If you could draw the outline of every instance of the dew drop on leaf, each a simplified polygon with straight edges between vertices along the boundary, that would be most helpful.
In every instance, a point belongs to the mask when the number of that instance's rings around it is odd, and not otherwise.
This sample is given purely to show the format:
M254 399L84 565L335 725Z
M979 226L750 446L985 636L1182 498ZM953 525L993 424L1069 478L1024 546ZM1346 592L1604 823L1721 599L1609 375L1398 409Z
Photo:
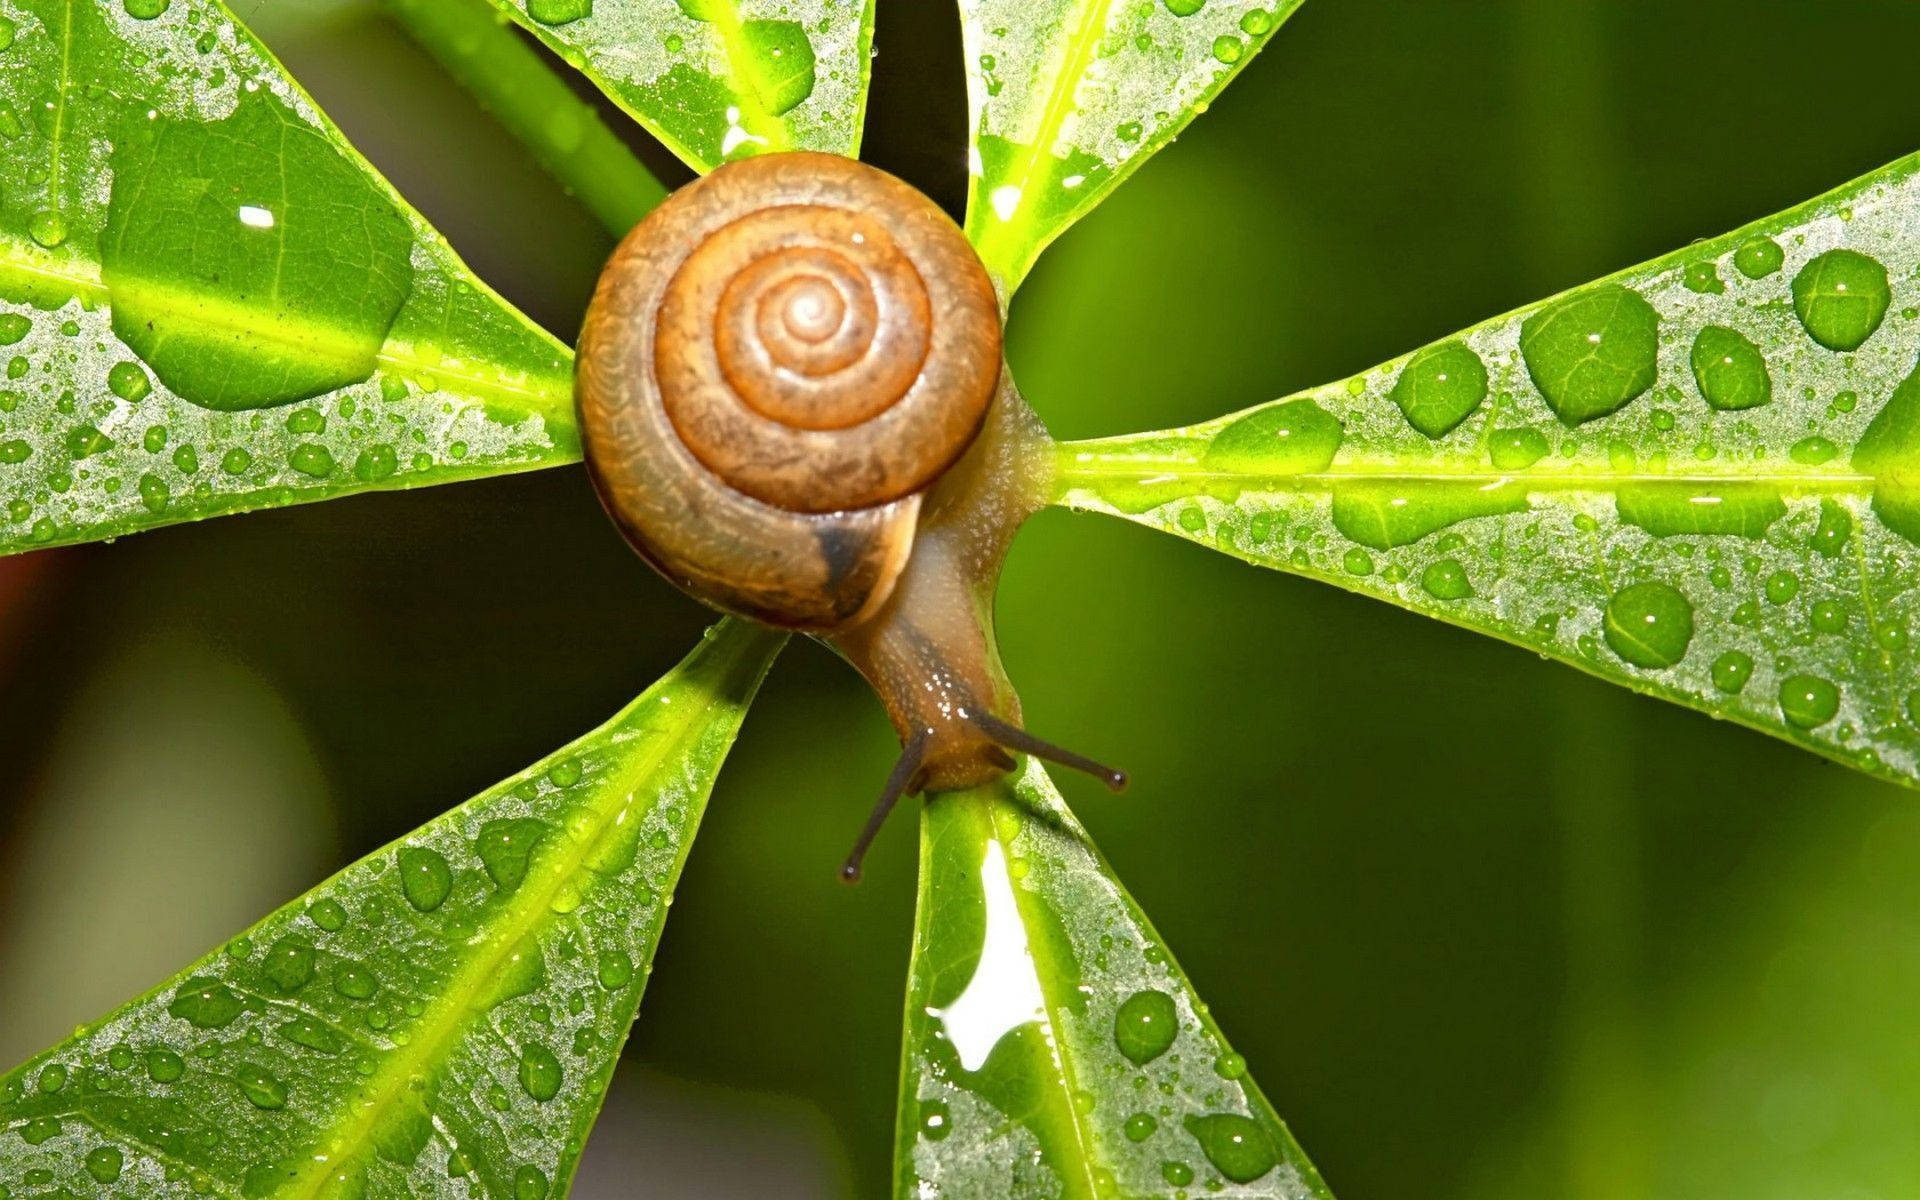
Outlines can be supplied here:
M1795 277L1791 286L1795 311L1810 336L1823 347L1844 352L1858 349L1878 329L1892 300L1886 270L1878 261L1851 249L1833 249L1814 257Z
M169 1049L163 1048L153 1048L146 1053L146 1067L149 1078L155 1082L165 1084L174 1082L181 1078L185 1070L185 1064L180 1055Z
M1248 1183L1264 1175L1273 1168L1277 1160L1277 1154L1265 1129L1253 1119L1239 1114L1219 1113L1186 1117L1185 1127L1199 1143L1209 1162L1227 1179L1236 1183Z
M436 910L447 898L451 890L452 874L446 859L434 849L423 847L406 847L399 852L397 859L402 891L411 906L421 912Z
M1606 608L1603 630L1606 642L1619 657L1630 664L1647 669L1663 669L1677 664L1684 656L1694 634L1693 606L1679 590L1664 582L1650 581L1627 586L1614 594Z
M1340 421L1309 398L1263 406L1226 426L1211 442L1202 459L1205 467L1224 471L1285 477L1322 471L1332 463L1344 436Z
M102 1184L112 1184L119 1179L123 1169L124 1160L122 1152L117 1147L101 1146L89 1151L84 1160L84 1166L88 1174L96 1181Z
M527 0L527 11L534 20L549 26L564 24L590 16L592 8L592 0Z
M1750 655L1734 649L1719 655L1711 665L1711 676L1716 689L1727 694L1737 694L1743 690L1753 674L1754 662Z
M519 1070L519 1080L526 1093L535 1100L542 1103L552 1100L560 1090L563 1074L560 1062L550 1049L536 1042L531 1042L522 1048Z
M604 989L613 990L626 986L633 978L633 962L626 952L618 949L609 949L600 952L597 958L597 980Z
M295 1018L280 1026L278 1034L296 1045L325 1054L336 1054L341 1048L340 1038L324 1024L313 1018L304 1015Z
M1458 560L1449 558L1433 562L1423 570L1420 581L1423 589L1436 600L1453 601L1466 598L1474 594L1464 567Z
M1122 1054L1137 1065L1143 1065L1162 1055L1171 1047L1178 1030L1177 1010L1172 997L1158 990L1147 989L1133 993L1118 1007L1115 1020L1115 1040Z
M292 994L304 988L314 974L315 950L311 943L296 935L289 934L280 938L268 949L262 964L262 972L274 987L284 994Z
M1659 317L1642 295L1619 285L1605 285L1556 301L1528 317L1521 327L1520 349L1530 376L1558 418L1570 427L1610 414L1651 388L1656 378Z
M1717 410L1728 411L1749 409L1767 404L1772 398L1772 383L1764 357L1754 343L1736 330L1710 324L1701 330L1693 343L1690 362L1695 381L1707 403Z
M345 961L335 967L333 974L333 988L339 994L353 1000L369 1000L375 995L379 987L378 980L370 970L357 962Z
M514 1175L514 1200L544 1200L548 1193L548 1178L540 1169L530 1164L519 1166Z
M946 1102L937 1098L931 1098L920 1101L920 1127L921 1135L931 1141L944 1140L952 1131L952 1120L949 1107Z
M1432 347L1415 354L1401 371L1390 395L1411 425L1428 438L1439 438L1457 426L1481 404L1488 392L1488 379L1482 359L1463 343L1455 341Z
M347 912L341 904L330 898L324 898L310 905L306 915L321 929L330 932L335 932L343 928L347 920Z
M1817 526L1810 538L1810 545L1817 553L1829 559L1836 558L1843 552L1852 532L1852 517L1844 506L1830 498L1822 498L1820 505L1820 514Z
M250 1064L243 1064L234 1069L234 1082L248 1100L256 1107L265 1110L276 1110L284 1107L288 1098L288 1089L284 1082L263 1068Z
M1799 728L1808 729L1824 724L1837 714L1839 702L1839 691L1830 681L1808 674L1793 674L1782 680L1779 691L1779 701L1782 714L1788 722Z
M1734 263L1737 269L1749 279L1757 280L1777 272L1784 263L1784 252L1778 243L1767 237L1761 236L1743 243L1735 252Z
M1193 1181L1194 1175L1192 1168L1184 1162L1172 1160L1162 1162L1162 1178L1169 1184L1176 1187L1185 1187Z
M196 977L183 983L168 1007L170 1015L187 1021L197 1029L220 1029L230 1023L243 1011L244 1005L240 997L218 980L208 977Z

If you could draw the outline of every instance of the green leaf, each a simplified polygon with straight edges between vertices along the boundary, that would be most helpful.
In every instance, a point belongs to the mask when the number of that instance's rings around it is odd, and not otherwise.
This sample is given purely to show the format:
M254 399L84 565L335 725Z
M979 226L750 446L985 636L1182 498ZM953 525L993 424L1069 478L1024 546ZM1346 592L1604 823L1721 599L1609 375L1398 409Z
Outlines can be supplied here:
M1117 881L1037 764L979 791L934 796L923 808L918 912L908 999L896 1149L896 1195L902 1197L1134 1197L1191 1189L1194 1195L1327 1198L1327 1188L1227 1043L1157 934Z
M972 125L972 183L966 227L984 262L1008 294L1019 285L1040 251L1153 153L1170 142L1250 60L1302 0L960 0Z
M581 100L487 0L382 0L384 7L531 155L617 237L623 235L666 196L666 190L588 104Z
M1887 779L1920 783L1920 662L1912 639L1920 612L1920 414L1920 155L1901 160L1796 209L1502 318L1334 385L1192 428L1063 446L1057 495L1069 505L1118 513L1257 563L1303 573L1516 643L1629 687L1747 724Z
M333 878L154 990L0 1079L0 1180L35 1194L173 1196L280 1198L470 1194L531 1200L563 1196L640 1000L672 892L710 789L755 688L784 639L761 628L727 621L671 673L606 725Z
M498 6L583 73L691 167L704 173L728 159L801 148L857 157L867 97L873 24L873 0L492 0Z
M251 35L218 5L104 0L19 0L0 51L0 331L0 553L99 538L221 513L551 465L577 459L568 352L475 279L440 238L351 148Z

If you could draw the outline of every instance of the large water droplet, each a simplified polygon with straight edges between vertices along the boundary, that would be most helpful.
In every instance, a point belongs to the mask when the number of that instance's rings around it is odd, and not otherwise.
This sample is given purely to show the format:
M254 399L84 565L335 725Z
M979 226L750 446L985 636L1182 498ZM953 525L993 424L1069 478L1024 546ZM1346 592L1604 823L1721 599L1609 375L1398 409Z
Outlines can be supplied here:
M548 1193L549 1182L547 1176L538 1168L529 1164L520 1166L515 1172L514 1181L514 1200L544 1200Z
M1167 1051L1171 1046L1178 1032L1177 1008L1171 996L1157 990L1147 989L1136 992L1119 1006L1115 1020L1115 1040L1122 1053L1137 1065L1144 1065Z
M242 1064L235 1069L233 1078L236 1085L251 1103L262 1110L276 1110L284 1107L288 1098L288 1089L284 1082L263 1068L250 1064Z
M315 950L311 943L296 935L286 935L277 940L268 950L262 963L263 974L282 993L289 994L299 991L311 980L314 972Z
M1781 246L1770 238L1760 236L1743 243L1735 252L1734 261L1736 268L1748 278L1756 280L1772 274L1780 269L1784 262L1784 251Z
M172 1050L164 1048L153 1048L146 1053L146 1067L149 1078L155 1082L165 1084L174 1082L181 1078L185 1071L185 1063L181 1056Z
M1434 480L1388 480L1345 482L1334 488L1331 513L1334 525L1346 538L1373 549L1384 550L1410 544L1449 525L1476 517L1523 511L1529 507L1525 487L1505 482L1488 484Z
M533 20L549 26L565 24L591 15L593 0L527 0L527 11Z
M476 851L486 871L499 890L507 893L518 887L526 875L532 851L548 830L545 824L533 818L507 818L489 821L482 826L475 841Z
M1832 498L1822 498L1820 505L1820 517L1816 528L1810 538L1810 545L1818 553L1827 558L1836 558L1843 553L1852 531L1852 518L1847 509Z
M347 922L347 912L341 904L330 898L324 898L310 905L307 915L319 928L331 932L339 931Z
M522 1048L519 1072L520 1083L527 1094L535 1100L543 1103L551 1100L559 1092L563 1077L561 1064L553 1052L544 1045L531 1042Z
M1677 664L1684 656L1694 632L1693 606L1679 590L1663 582L1649 581L1625 587L1613 595L1604 614L1604 638L1617 655L1629 664L1648 669L1663 669Z
M196 1028L213 1029L224 1027L240 1015L245 1006L240 997L218 980L210 977L195 977L182 984L169 1005L169 1015L186 1020Z
M446 859L436 851L425 847L405 847L398 853L397 860L403 894L415 909L423 912L435 910L446 900L451 890L452 874Z
M217 410L249 409L294 401L368 378L389 327L411 290L413 230L391 200L326 138L265 88L241 91L234 113L220 122L162 116L124 124L113 143L107 222L100 241L102 278L110 292L113 330L171 390L193 403Z
M124 1164L123 1154L118 1148L110 1146L100 1146L88 1152L84 1160L84 1166L88 1174L100 1184L112 1184L120 1178Z
M1616 511L1622 520L1658 537L1694 534L1728 534L1757 539L1763 536L1771 524L1786 514L1786 503L1777 489L1761 483L1696 484L1684 481L1624 483L1615 490Z
M1429 438L1439 438L1456 427L1481 404L1489 391L1486 370L1478 355L1463 343L1455 341L1427 348L1414 355L1402 370L1390 395L1412 426Z
M815 86L815 52L803 26L794 20L746 20L739 27L748 52L744 68L747 84L762 107L776 116L788 112L807 100Z
M299 1016L280 1026L277 1033L297 1045L325 1054L336 1054L341 1048L341 1042L338 1036L324 1024L310 1017Z
M1532 428L1510 428L1492 431L1487 440L1491 461L1496 468L1503 470L1520 470L1532 466L1549 452L1550 446L1544 435Z
M343 961L333 969L333 985L336 992L345 997L356 1000L369 1000L378 992L379 982L370 969L359 963L351 961Z
M1287 477L1324 471L1332 462L1344 437L1341 423L1312 400L1300 399L1264 406L1233 422L1214 437L1202 459L1208 469L1260 476Z
M1449 558L1435 561L1423 570L1420 581L1423 589L1434 598L1445 601L1454 601L1467 598L1474 593L1464 567L1458 560Z
M1638 293L1617 285L1605 285L1556 301L1525 319L1519 344L1530 376L1562 423L1572 426L1610 414L1652 387L1656 377L1659 317L1650 304Z
M1813 728L1828 722L1838 713L1839 691L1830 681L1808 674L1793 674L1782 680L1779 691L1779 701L1783 717L1791 724L1800 728Z
M1709 405L1718 410L1743 410L1764 405L1771 400L1772 383L1764 357L1754 343L1737 331L1721 326L1708 325L1696 336L1691 353L1691 368L1697 385Z
M1248 1183L1265 1175L1277 1163L1277 1152L1267 1131L1255 1120L1239 1114L1219 1113L1200 1116L1188 1116L1183 1124L1199 1143L1208 1160L1226 1178L1237 1183Z
M1814 257L1796 275L1791 286L1795 310L1808 334L1823 347L1842 352L1856 350L1878 329L1892 300L1886 269L1875 259L1848 249L1833 249Z

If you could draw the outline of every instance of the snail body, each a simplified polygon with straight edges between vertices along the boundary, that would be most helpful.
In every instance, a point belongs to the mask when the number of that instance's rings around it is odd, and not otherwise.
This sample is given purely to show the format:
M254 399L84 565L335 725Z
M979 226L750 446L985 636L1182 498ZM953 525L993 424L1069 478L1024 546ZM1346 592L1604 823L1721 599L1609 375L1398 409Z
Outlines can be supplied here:
M728 163L672 195L622 240L602 274L583 326L576 359L576 399L586 463L604 506L633 547L673 583L717 609L823 638L860 670L882 698L906 749L889 792L969 788L1013 769L1012 749L1028 749L1017 698L1000 665L992 634L992 596L1011 534L1044 500L1049 439L1004 370L999 303L992 282L959 228L923 194L879 170L839 156L794 151Z

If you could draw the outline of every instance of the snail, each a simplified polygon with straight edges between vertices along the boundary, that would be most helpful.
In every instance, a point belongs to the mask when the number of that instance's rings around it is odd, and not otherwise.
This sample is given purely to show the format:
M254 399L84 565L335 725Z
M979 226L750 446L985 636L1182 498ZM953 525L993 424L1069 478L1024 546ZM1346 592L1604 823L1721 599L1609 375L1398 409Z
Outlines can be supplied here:
M999 296L961 230L923 194L881 170L837 155L790 151L727 163L670 196L621 241L601 274L577 344L575 392L585 459L602 504L632 547L671 582L712 608L823 639L862 674L884 702L903 749L841 875L856 881L866 848L901 795L975 787L1012 771L1021 752L1095 774L1119 791L1125 775L1036 738L1022 729L1020 703L1000 663L992 629L993 593L1012 533L1044 502L1051 441L1003 367Z

